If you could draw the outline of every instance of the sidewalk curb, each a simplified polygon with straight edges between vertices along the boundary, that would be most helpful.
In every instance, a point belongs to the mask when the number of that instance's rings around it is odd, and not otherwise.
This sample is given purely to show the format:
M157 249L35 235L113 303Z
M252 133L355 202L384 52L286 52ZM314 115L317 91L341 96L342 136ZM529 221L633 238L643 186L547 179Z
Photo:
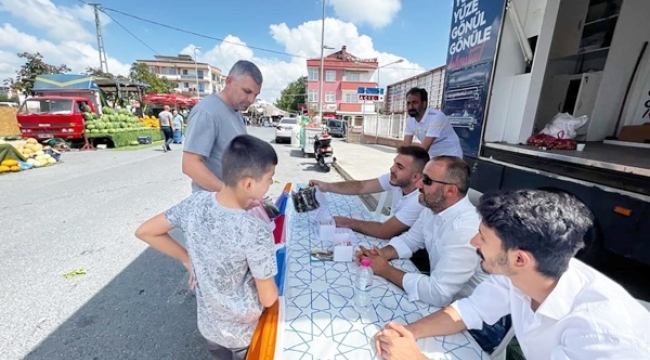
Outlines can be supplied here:
M375 211L377 207L378 203L377 199L373 196L368 194L369 195L359 195L359 197L367 208ZM346 170L338 164L340 163L334 163L333 166L342 177L347 181L354 180ZM385 212L386 208L381 211Z

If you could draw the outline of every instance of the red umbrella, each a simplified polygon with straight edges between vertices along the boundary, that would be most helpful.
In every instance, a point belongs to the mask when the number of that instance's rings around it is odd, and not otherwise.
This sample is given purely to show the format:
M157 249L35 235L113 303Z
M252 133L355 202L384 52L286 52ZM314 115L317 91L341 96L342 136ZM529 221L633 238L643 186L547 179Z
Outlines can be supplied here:
M193 99L183 95L179 94L148 94L143 98L143 102L148 103L158 103L168 105L188 105Z

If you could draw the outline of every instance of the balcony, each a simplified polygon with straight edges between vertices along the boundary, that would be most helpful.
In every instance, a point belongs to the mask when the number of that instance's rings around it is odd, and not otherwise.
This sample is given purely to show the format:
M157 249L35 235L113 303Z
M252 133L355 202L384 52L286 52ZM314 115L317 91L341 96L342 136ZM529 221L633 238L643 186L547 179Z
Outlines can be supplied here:
M188 74L184 75L180 75L180 79L196 79L196 75L194 74Z

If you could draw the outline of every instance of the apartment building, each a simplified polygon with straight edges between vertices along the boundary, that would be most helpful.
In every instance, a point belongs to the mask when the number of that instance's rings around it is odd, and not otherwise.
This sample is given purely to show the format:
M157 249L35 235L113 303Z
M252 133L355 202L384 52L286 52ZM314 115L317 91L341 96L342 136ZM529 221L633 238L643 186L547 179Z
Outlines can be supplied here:
M312 114L319 114L319 101L323 102L323 116L337 116L343 118L352 118L358 115L375 113L375 104L371 101L359 101L357 91L358 87L377 87L377 83L372 78L378 67L378 59L361 59L347 52L346 46L342 46L341 50L324 57L323 93L319 95L320 85L320 78L321 57L307 60L308 73L307 84L307 111Z
M161 78L165 77L178 85L175 91L182 93L187 93L194 96L197 96L197 77L198 79L198 96L203 97L210 94L220 92L225 84L225 78L219 68L206 63L196 62L190 55L180 54L177 56L171 56L155 55L153 60L137 60L136 62L146 64L152 73Z

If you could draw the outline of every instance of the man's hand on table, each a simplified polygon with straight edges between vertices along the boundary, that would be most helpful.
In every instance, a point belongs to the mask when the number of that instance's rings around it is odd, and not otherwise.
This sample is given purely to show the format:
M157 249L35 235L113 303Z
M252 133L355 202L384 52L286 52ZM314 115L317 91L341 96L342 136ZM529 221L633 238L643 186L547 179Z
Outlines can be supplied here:
M376 246L374 246L370 249L367 248L362 245L360 245L358 250L355 254L355 262L360 265L361 260L365 258L369 258L372 255L380 255L381 253L381 249Z
M416 340L412 333L401 324L394 322L389 322L374 336L377 355L387 360L406 360L427 359L420 351L417 346Z
M372 251L367 251L364 257L370 259L370 267L375 275L385 278L387 278L389 271L393 268L390 264L388 259L382 254L381 250L374 245Z
M341 216L333 216L337 228L352 228L352 227L351 223L355 220L350 218Z
M328 192L329 190L329 185L331 185L327 182L311 179L313 180L309 180L309 186L312 187L317 186L320 191L324 192Z

